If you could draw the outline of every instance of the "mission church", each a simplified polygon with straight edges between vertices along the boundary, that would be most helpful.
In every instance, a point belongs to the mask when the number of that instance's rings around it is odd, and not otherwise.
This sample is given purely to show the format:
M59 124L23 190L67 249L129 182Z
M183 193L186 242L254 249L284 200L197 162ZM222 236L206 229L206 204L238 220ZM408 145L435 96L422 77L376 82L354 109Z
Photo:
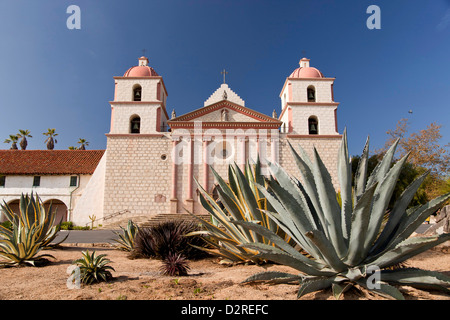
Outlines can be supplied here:
M299 144L311 155L315 146L329 171L336 189L338 185L336 159L342 136L337 129L337 108L339 103L334 101L333 90L334 77L326 77L316 68L310 66L310 59L302 58L299 64L280 86L281 107L279 117L275 109L272 115L266 115L245 105L245 101L224 82L196 109L181 116L167 110L167 90L162 76L151 67L147 58L143 56L138 59L138 64L128 69L123 75L114 77L114 100L110 101L111 109L110 131L106 134L107 144L106 150L0 150L0 202L4 201L17 211L21 193L37 193L45 204L51 203L58 208L58 216L65 221L71 221L76 225L85 225L91 222L89 217L95 215L97 222L105 226L130 219L144 221L165 215L169 216L186 214L185 209L197 214L205 214L204 210L198 200L197 180L205 190L214 195L215 183L211 166L223 177L227 176L228 165L232 163L244 166L247 160L253 161L259 156L262 162L266 160L277 163L293 175L298 176L297 168L291 155L288 141L294 147Z

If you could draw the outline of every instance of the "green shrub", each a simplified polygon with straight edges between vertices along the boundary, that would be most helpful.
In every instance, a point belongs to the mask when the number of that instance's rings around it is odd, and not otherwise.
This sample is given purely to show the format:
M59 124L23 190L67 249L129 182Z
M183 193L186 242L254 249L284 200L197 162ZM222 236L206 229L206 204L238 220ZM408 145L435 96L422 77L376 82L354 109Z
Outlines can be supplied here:
M65 221L67 222L62 222L60 225L60 229L63 230L72 230L74 226L73 227L73 222L71 221Z

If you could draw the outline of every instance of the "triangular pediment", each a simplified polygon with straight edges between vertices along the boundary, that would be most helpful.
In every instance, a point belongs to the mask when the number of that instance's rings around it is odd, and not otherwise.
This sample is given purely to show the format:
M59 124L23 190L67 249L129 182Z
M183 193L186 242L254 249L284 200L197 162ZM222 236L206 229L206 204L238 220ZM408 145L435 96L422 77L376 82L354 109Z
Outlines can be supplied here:
M170 120L170 122L202 121L205 122L276 122L280 122L276 119L256 111L240 105L238 105L227 100L223 100L216 103L193 111Z

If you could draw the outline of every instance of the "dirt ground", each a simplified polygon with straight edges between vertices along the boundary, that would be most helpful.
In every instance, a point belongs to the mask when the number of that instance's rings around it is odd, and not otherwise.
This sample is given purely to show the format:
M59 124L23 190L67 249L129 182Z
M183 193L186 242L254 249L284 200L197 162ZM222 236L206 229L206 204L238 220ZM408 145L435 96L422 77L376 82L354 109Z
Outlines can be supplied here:
M117 250L111 244L78 246L74 244L64 244L58 249L44 251L54 256L50 264L43 267L0 268L0 299L5 300L164 300L296 300L298 285L241 284L249 276L265 270L275 270L297 273L288 267L270 264L265 266L249 265L220 265L217 258L209 258L198 261L190 261L190 271L188 276L180 277L163 276L159 270L162 261L147 259L129 259L126 252ZM95 250L97 254L106 254L115 270L112 272L114 279L109 282L90 285L81 285L81 288L69 288L67 282L69 275L68 269L75 259L81 258L81 252L87 249L91 251ZM408 266L437 271L450 275L450 261L449 246L440 246L406 261ZM430 292L418 290L407 286L399 287L407 300L450 300L450 296L439 292ZM350 300L378 300L383 298L373 294L349 291L343 298ZM334 300L329 290L305 295L301 300Z

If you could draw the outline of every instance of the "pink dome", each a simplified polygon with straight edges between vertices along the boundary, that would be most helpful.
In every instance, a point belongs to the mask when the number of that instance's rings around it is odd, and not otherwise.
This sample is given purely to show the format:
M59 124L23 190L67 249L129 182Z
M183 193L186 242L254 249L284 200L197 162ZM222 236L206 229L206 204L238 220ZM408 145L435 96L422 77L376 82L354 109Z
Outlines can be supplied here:
M147 77L158 76L158 75L154 69L148 66L140 65L142 66L135 66L130 68L125 72L124 77Z
M313 67L310 67L310 59L304 58L302 58L299 63L300 67L294 70L289 77L292 78L322 78L324 77L322 73L317 69Z
M289 77L292 78L323 78L323 74L317 69L313 67L299 67L293 71Z

